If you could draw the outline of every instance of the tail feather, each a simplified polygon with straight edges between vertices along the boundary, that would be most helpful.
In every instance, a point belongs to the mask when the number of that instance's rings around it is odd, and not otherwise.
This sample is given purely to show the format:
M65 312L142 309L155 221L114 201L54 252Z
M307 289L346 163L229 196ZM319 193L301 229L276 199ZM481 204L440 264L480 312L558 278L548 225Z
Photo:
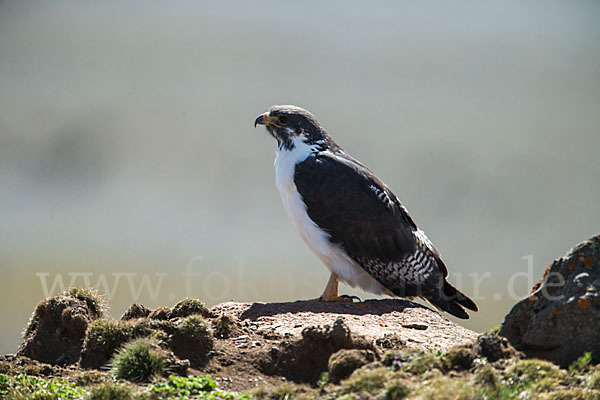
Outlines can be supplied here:
M458 318L465 319L469 319L469 316L463 308L465 308L474 311L478 311L477 305L467 296L454 287L445 280L442 290L434 295L426 297L426 300L437 308L450 314Z
M445 296L450 300L455 302L468 309L474 311L478 311L478 308L474 301L446 281L444 281L443 291Z

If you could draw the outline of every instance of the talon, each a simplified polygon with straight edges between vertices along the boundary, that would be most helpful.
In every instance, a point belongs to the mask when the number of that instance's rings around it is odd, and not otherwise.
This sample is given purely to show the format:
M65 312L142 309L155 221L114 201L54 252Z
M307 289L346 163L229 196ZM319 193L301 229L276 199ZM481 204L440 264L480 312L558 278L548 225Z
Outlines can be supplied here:
M348 299L353 302L355 300L359 303L363 302L362 301L358 296L350 295L341 295L340 297Z
M337 296L325 297L325 298L322 296L318 299L323 302L353 302L353 296L341 295L343 296Z

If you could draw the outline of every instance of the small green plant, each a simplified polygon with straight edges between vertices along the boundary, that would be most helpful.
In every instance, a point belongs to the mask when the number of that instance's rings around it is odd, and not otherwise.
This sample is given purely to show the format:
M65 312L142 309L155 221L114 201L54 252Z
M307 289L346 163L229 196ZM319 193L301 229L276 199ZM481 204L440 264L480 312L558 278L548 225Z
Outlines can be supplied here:
M114 383L106 383L97 386L93 388L89 397L89 400L132 400L134 397L133 390L129 387L122 385Z
M95 290L91 288L80 288L74 287L66 290L61 294L64 296L72 297L85 302L92 315L93 318L99 318L103 317L105 312L106 306L106 302L102 296Z
M0 398L4 398L9 395L8 399L18 399L51 400L55 399L66 400L78 400L83 398L88 395L87 391L63 379L45 379L33 376L29 376L22 374L11 377L4 375L0 375Z
M1 374L0 375L0 395L5 395L9 392L8 391L10 384L10 379L7 375Z
M573 372L576 371L582 371L591 363L592 359L592 357L590 352L585 352L583 356L581 356L571 364L569 366L569 371Z
M166 359L164 352L158 345L154 339L146 338L139 338L128 343L119 350L112 361L112 370L115 377L135 382L146 382L157 376L164 375L165 371Z
M329 373L327 372L323 372L319 378L318 382L317 380L317 385L319 388L319 389L323 390L327 383L329 383L330 379Z
M167 381L156 383L150 388L150 392L162 398L168 398L185 399L190 398L208 400L250 400L250 395L236 395L236 394L219 390L216 382L209 376L184 377L170 376Z

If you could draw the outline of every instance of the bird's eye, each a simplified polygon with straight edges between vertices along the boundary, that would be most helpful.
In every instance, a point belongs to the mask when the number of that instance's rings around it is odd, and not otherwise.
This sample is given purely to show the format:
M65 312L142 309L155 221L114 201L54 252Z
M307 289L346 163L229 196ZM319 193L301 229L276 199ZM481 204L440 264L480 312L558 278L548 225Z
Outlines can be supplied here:
M284 116L280 116L278 120L279 120L279 122L283 125L287 124L288 120L288 118Z

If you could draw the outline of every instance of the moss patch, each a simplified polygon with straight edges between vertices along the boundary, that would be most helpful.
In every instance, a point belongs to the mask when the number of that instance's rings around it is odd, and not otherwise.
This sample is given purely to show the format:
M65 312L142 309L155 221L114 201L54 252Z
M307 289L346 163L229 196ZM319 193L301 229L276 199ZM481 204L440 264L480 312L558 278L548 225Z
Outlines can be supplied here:
M175 304L170 313L170 318L179 318L186 317L192 315L199 315L205 318L208 318L213 316L203 302L197 299L187 298Z
M347 349L342 349L331 356L328 363L329 376L329 380L334 383L338 383L343 379L348 377L357 369L375 360L377 356L374 352L369 350Z
M95 319L103 317L107 308L107 304L103 296L102 296L95 290L91 288L70 288L64 291L62 294L64 296L72 297L85 302L92 315L92 318Z
M107 363L118 348L134 338L145 337L156 335L157 327L161 327L161 325L157 325L147 320L142 319L131 321L116 321L98 320L92 323L87 333L84 344L81 356L81 365L85 368L99 368Z

